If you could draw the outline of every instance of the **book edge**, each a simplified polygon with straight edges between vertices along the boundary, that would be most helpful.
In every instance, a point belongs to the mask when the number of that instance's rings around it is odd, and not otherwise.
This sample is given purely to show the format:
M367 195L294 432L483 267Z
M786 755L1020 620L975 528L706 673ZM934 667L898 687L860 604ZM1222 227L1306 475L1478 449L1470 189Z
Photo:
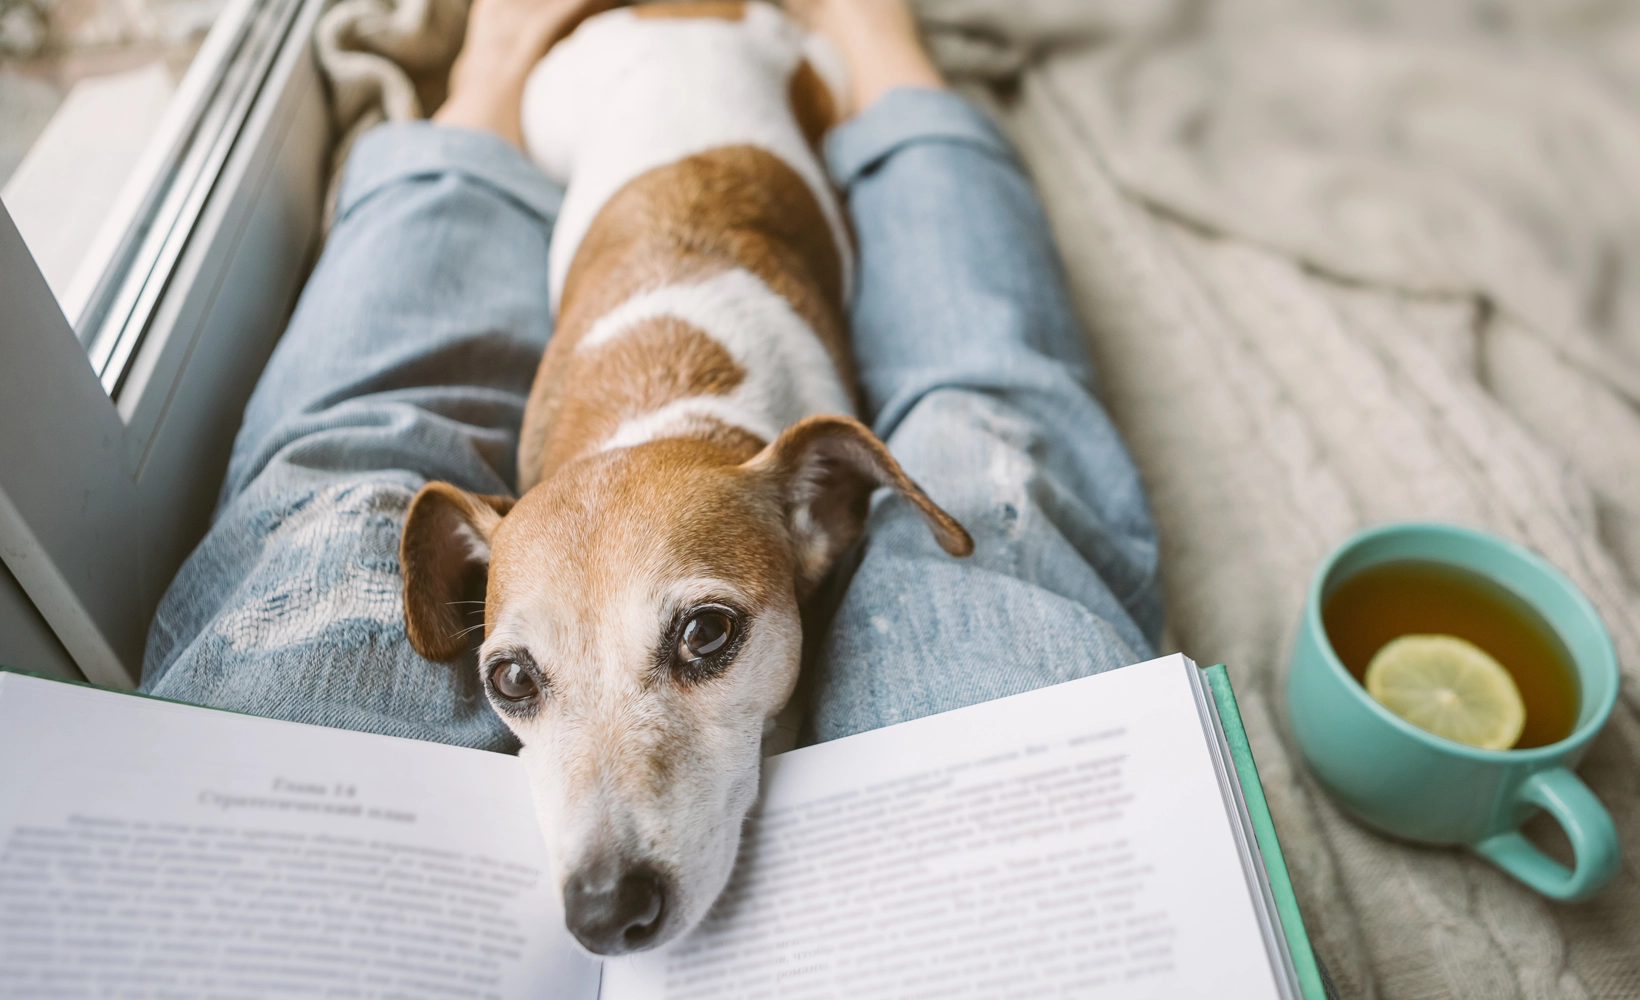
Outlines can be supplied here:
M516 754L512 754L415 737L280 718L209 705L203 705L151 694L140 690L108 687L88 681L49 676L0 663L0 682L8 675L84 689L97 693L136 698L144 701L201 711L229 715L269 723L356 734L389 741L403 741L516 760ZM0 683L0 695L5 685Z
M1320 971L1302 918L1262 786L1225 665L1219 664L1203 670L1218 708L1224 736L1241 785L1243 798L1263 860L1271 891L1275 898L1280 923L1305 1000L1328 1000Z

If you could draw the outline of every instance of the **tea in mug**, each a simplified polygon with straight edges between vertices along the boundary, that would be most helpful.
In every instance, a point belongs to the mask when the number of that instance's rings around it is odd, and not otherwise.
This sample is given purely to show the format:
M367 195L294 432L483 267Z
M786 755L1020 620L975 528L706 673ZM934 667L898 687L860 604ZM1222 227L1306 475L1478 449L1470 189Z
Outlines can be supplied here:
M1577 723L1580 694L1571 656L1548 622L1523 599L1482 575L1441 563L1406 559L1371 566L1345 579L1325 599L1321 613L1328 639L1336 655L1358 682L1364 683L1366 671L1375 654L1392 640L1405 635L1430 634L1455 636L1476 645L1510 672L1526 708L1524 727L1513 748L1522 749L1558 742L1571 734Z

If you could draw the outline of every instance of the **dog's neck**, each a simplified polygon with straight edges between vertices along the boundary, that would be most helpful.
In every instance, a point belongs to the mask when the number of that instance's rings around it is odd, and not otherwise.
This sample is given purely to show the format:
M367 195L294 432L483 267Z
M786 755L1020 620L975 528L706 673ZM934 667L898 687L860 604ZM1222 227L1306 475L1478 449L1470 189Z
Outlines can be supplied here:
M569 188L551 248L553 290L561 306L558 326L534 388L519 450L521 491L574 460L663 438L693 438L726 460L742 461L801 418L818 413L851 413L851 375L842 310L852 263L841 214L813 148L831 95L804 58L805 38L772 8L753 3L736 19L736 5L713 5L710 16L690 15L687 6L663 5L658 16L623 10L590 21L543 62L526 92L525 133L532 155Z

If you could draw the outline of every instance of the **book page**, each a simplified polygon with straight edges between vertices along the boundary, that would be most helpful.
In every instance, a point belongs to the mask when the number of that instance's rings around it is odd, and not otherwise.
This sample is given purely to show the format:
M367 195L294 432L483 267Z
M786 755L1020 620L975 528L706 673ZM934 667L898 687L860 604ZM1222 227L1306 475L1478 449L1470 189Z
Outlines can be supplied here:
M1266 1000L1280 996L1190 683L1190 662L1176 656L788 753L768 762L763 801L747 828L740 860L726 892L694 934L658 953L606 962L603 1000L700 1000L706 998L1097 997L1205 997Z
M0 995L217 997L232 996L444 997L507 1000L548 996L589 1000L597 995L600 967L573 946L552 887L527 785L515 758L436 744L266 720L0 672Z

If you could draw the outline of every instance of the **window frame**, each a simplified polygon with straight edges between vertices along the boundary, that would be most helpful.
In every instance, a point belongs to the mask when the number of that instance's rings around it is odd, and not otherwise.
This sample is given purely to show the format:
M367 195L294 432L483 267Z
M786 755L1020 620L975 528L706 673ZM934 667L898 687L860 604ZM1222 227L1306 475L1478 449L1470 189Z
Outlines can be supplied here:
M333 128L311 37L326 0L234 0L200 53L215 46L217 66L197 59L145 160L153 174L138 207L151 214L124 238L132 266L111 268L100 292L114 309L85 313L89 344L109 343L98 369L0 205L0 299L6 315L0 340L0 555L18 587L0 589L0 624L34 615L46 622L72 664L20 662L48 646L13 647L0 627L0 664L131 688L140 674L149 621L175 571L208 527L244 404L283 327L319 243L321 210ZM33 608L17 607L19 588ZM98 340L117 328L116 342Z
M138 175L143 197L129 217L118 221L123 236L92 294L72 322L108 395L117 398L177 263L252 110L302 5L302 0L235 0L223 13L189 69L173 103L175 122L166 122L150 148L161 154L157 161L145 164L147 176Z

